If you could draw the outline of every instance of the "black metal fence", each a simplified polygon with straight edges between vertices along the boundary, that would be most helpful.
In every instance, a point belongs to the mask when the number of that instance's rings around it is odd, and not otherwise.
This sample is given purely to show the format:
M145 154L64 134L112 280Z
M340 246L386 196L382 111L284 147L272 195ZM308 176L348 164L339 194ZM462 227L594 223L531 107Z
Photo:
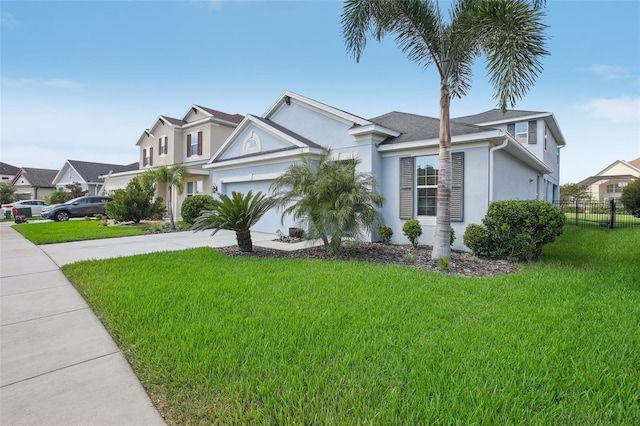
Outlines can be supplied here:
M631 212L627 211L623 205L615 200L605 201L598 201L576 200L574 201L556 201L555 203L565 214L567 219L565 223L580 226L587 226L607 228L611 229L615 228L626 227L640 226L640 218L634 216Z

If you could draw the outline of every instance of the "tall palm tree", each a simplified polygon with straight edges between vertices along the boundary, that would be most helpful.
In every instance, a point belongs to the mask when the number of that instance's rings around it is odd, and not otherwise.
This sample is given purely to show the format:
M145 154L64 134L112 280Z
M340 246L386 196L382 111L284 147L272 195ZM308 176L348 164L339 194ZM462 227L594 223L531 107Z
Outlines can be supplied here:
M168 204L167 208L170 220L171 229L176 229L173 215L172 202L172 189L175 188L178 194L182 194L184 190L184 180L187 175L188 177L188 168L183 164L174 164L170 166L163 165L159 167L148 171L143 174L143 178L155 183L167 185L168 198Z
M257 223L264 214L273 207L273 199L259 192L254 195L250 190L246 195L233 191L231 197L220 193L219 198L214 200L210 209L202 212L200 217L197 218L191 229L198 231L209 229L213 229L212 236L221 229L231 230L235 231L239 249L243 252L252 252L252 242L250 228Z
M387 34L394 34L396 42L408 58L424 68L434 64L440 77L439 177L438 182L435 244L432 254L433 259L450 258L450 224L451 176L452 163L451 159L450 104L452 97L461 98L470 90L472 78L472 64L481 54L486 56L489 79L495 90L495 97L503 112L526 94L542 70L541 57L549 53L544 49L545 41L542 6L545 0L454 0L448 20L443 17L437 0L346 0L343 6L342 25L347 49L358 62L370 35L379 41Z
M342 238L361 236L364 231L371 231L379 216L377 208L382 206L384 197L375 191L376 183L372 174L357 172L356 167L360 161L356 159L345 161L331 161L329 150L325 150L318 160L314 161L308 157L293 165L283 174L274 180L271 189L275 192L276 204L283 208L282 217L291 214L294 220L307 225L307 235L312 238L322 238L326 250L332 254L340 251Z

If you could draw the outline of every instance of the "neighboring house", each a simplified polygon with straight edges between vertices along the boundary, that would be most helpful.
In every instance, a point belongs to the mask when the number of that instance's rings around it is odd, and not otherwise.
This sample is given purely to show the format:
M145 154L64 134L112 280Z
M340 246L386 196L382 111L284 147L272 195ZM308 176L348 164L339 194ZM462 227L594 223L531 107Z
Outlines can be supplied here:
M612 199L618 200L622 194L622 189L631 182L640 177L640 158L627 162L618 160L613 163L595 175L578 182L579 185L587 185L589 193L593 200L604 201L608 201Z
M0 184L10 184L20 170L20 168L6 163L0 162Z
M401 230L405 220L416 217L424 228L421 243L432 245L436 219L439 139L439 119L412 114L393 112L374 118L366 119L291 92L285 91L262 116L248 115L203 168L213 173L213 184L223 193L257 191L267 193L274 178L280 175L291 165L305 156L319 156L323 146L330 147L336 161L356 157L361 160L359 171L374 173L378 184L378 190L386 198L381 214L385 224L394 230L393 242L406 242ZM482 114L455 119L451 121L453 173L452 226L460 237L468 223L481 223L490 201L508 199L538 199L552 201L558 197L559 149L565 142L553 114L510 110L504 117L496 109ZM271 211L253 228L258 231L269 232L295 225L287 217L282 224L279 211ZM457 238L455 247L463 249L462 238Z
M59 171L58 170L31 168L22 167L14 178L11 183L16 189L15 195L21 200L38 199L42 199L56 190L53 180Z
M186 197L197 194L212 194L215 190L212 185L209 171L202 168L228 137L244 117L238 114L233 115L197 105L192 105L181 119L165 116L161 116L154 122L153 126L142 133L137 142L140 149L139 168L135 171L128 171L111 174L105 183L106 194L115 189L124 188L131 179L147 170L163 165L169 166L180 163L187 165L189 174L184 183L185 192L181 195L174 194L172 208L176 218L180 218L180 206ZM163 185L159 185L157 193L166 200L167 188Z
M126 165L121 165L100 163L72 160L67 160L53 180L53 183L57 189L66 189L66 185L74 183L79 183L83 190L87 191L87 195L103 195L104 181L109 174L138 170L138 162Z

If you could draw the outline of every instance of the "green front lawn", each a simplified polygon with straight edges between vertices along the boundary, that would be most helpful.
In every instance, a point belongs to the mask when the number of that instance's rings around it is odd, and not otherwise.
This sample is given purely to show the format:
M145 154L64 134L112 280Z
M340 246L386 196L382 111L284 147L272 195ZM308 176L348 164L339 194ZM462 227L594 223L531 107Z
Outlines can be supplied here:
M46 222L21 224L13 225L14 229L19 232L26 238L36 245L86 240L128 236L143 235L150 226L144 225L132 226L102 226L101 221L93 220L73 220L64 222Z
M225 257L208 248L79 263L63 267L63 271L85 297L123 351L159 409L171 424L376 424L597 424L638 425L640 416L640 229L610 231L569 227L560 239L545 249L542 260L513 275L484 278L449 277L405 267L362 263Z

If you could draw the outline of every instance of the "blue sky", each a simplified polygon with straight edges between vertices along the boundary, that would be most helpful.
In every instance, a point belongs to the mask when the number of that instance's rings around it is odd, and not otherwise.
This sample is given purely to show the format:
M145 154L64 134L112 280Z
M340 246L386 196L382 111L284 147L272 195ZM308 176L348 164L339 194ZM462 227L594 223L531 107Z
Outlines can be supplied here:
M151 126L160 114L180 118L193 103L231 113L262 115L284 90L289 90L369 119L393 110L438 117L438 78L435 68L422 69L405 58L390 37L380 43L370 41L359 64L345 50L340 28L341 1L314 1L4 1L0 2L1 24L0 160L18 166L60 169L66 159L125 164L139 160L136 142L143 130ZM631 160L640 157L640 3L636 1L547 1L547 18L550 56L544 58L544 71L529 94L517 104L516 109L554 112L568 144L561 152L561 183L576 182L599 171L616 160ZM469 95L452 103L452 117L482 112L496 106L481 58L475 66L473 88Z

